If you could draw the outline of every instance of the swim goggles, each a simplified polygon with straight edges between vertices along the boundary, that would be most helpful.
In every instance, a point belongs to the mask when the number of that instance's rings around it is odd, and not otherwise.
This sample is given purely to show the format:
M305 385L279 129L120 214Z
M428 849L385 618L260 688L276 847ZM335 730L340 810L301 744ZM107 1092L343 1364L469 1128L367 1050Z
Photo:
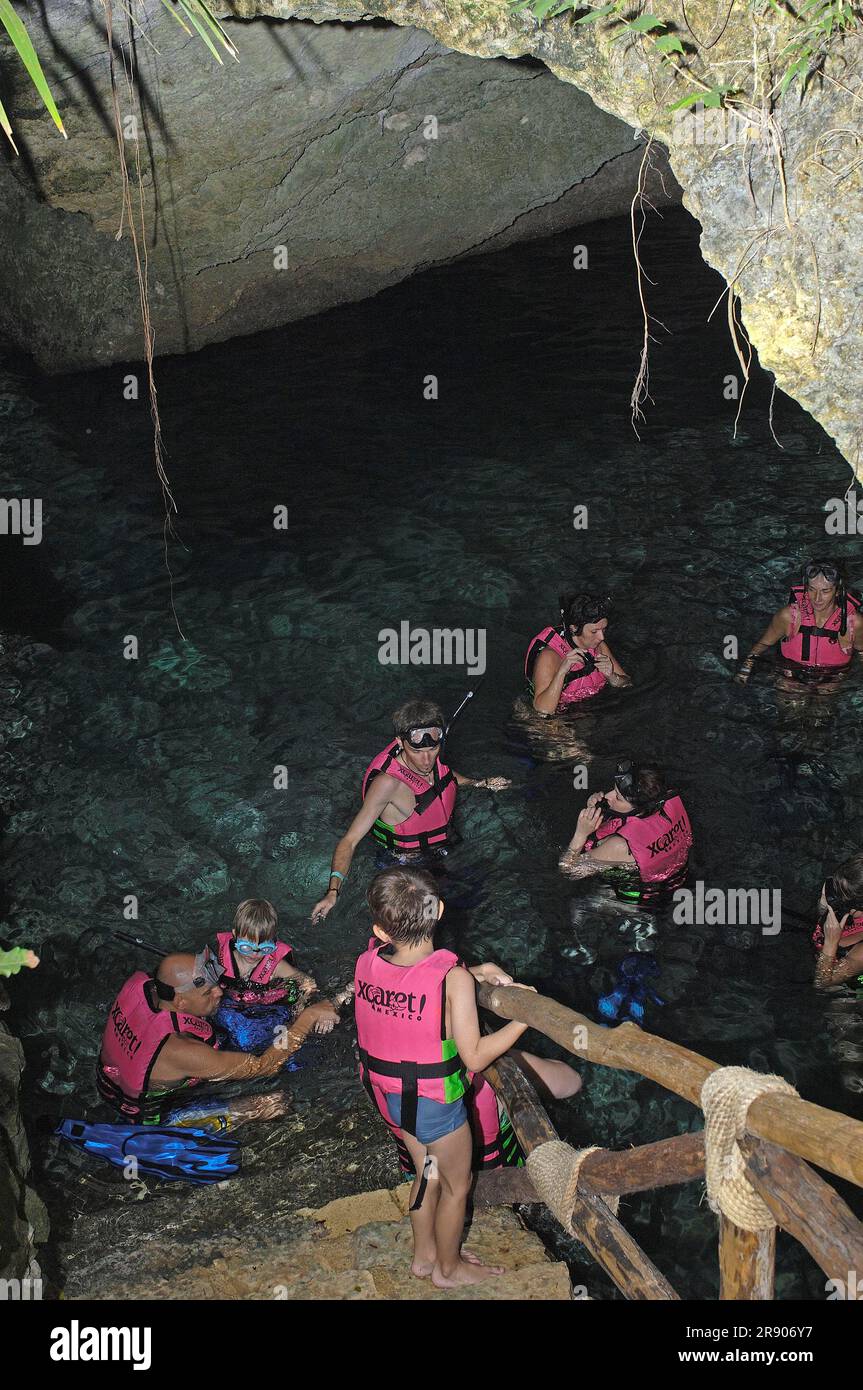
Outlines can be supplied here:
M631 802L637 794L637 765L631 760L624 760L619 762L613 778L615 787L621 796Z
M195 989L218 985L225 970L208 945L195 956L193 971L192 985Z
M415 726L401 731L400 736L413 748L421 748L438 746L443 742L444 730L439 724L431 726Z
M841 577L837 567L833 562L813 560L803 568L803 580L806 585L821 574L828 583L834 584L838 583Z
M267 956L273 953L277 948L278 943L274 941L267 941L257 942L244 938L237 938L233 943L235 950L242 955L262 955Z

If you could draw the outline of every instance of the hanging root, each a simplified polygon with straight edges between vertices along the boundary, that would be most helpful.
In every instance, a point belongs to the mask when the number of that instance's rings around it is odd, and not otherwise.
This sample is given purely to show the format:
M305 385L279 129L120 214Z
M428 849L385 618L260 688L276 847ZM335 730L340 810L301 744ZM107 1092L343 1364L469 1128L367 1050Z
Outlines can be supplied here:
M723 298L727 297L726 316L733 348L743 374L743 388L740 393L734 425L734 435L735 439L746 389L750 378L750 370L753 352L752 346L738 313L739 302L735 288L743 273L758 257L763 249L760 244L768 239L772 233L772 229L767 228L753 237L744 249L731 280L708 316L707 322L709 322ZM745 343L746 353L741 343L741 337Z
M123 125L115 63L112 0L101 0L105 13L106 33L114 122L122 184L121 217L115 239L122 238L124 222L128 223L135 259L147 370L151 418L153 422L155 467L162 494L164 509L163 539L165 563L169 579L171 608L178 631L183 638L174 603L173 590L173 577L169 562L168 537L175 535L172 516L177 510L164 464L164 453L153 364L154 335L149 306L147 237L139 140L135 138L135 166L138 188L138 222L135 216L128 168L126 161ZM136 85L132 69L134 65L130 40L130 62L128 67L121 44L119 50L122 58L129 112L139 119L140 103L136 103Z
M654 284L645 273L640 260L639 245L646 221L645 206L652 211L657 211L645 194L646 173L654 168L651 158L653 141L652 135L647 142L640 166L636 191L633 197L630 210L632 243L637 275L638 290L643 322L643 337L639 368L631 394L631 421L636 437L640 439L637 422L644 419L643 404L652 401L649 391L649 343L656 340L650 332L651 320L668 332L666 325L649 314L645 300L644 281ZM641 215L640 225L636 228L636 209Z

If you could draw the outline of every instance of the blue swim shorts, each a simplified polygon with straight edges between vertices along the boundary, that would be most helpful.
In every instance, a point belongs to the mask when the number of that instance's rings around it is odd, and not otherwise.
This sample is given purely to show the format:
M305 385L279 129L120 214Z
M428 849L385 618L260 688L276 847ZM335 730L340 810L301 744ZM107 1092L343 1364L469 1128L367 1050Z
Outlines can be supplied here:
M422 1144L426 1145L440 1139L453 1132L469 1121L464 1099L460 1098L452 1102L442 1102L421 1096L418 1098L416 1130L415 1138ZM401 1127L401 1093L386 1093L386 1102L390 1117L393 1123Z

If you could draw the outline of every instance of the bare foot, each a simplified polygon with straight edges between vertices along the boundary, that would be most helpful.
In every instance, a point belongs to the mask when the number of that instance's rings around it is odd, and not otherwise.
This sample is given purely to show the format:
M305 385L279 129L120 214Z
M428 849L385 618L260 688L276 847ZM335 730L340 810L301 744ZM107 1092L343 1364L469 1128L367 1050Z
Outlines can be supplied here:
M470 1260L460 1257L459 1261L452 1272L445 1276L439 1265L436 1264L431 1276L433 1285L438 1288L446 1289L479 1283L491 1277L501 1276L504 1272L503 1267L495 1266L487 1266L475 1260Z
M427 1259L423 1259L415 1255L411 1267L411 1273L417 1278L428 1278L433 1272L436 1262L436 1255ZM482 1267L482 1261L474 1252L462 1246L461 1255L462 1260L468 1264Z

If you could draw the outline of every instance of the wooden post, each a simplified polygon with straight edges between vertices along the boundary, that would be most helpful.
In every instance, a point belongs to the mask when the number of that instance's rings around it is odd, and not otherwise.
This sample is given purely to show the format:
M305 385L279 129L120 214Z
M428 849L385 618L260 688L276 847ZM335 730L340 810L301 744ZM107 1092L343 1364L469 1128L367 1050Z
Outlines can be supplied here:
M829 1277L847 1282L849 1270L863 1270L863 1226L835 1191L802 1160L774 1145L744 1136L740 1146L747 1159L747 1178L770 1210L779 1225L803 1245Z
M578 1194L572 1216L572 1224L577 1239L581 1241L627 1299L634 1300L662 1301L679 1300L675 1290L611 1212L602 1199L593 1193Z
M629 1070L653 1080L699 1106L703 1082L718 1067L712 1061L685 1048L645 1032L630 1021L607 1029L553 1000L517 988L485 985L479 989L479 1003L501 1018L521 1020L556 1041L570 1052L602 1065ZM747 1131L754 1136L775 1144L863 1187L863 1123L791 1095L775 1092L762 1095L748 1108Z
M698 1131L622 1151L599 1150L586 1157L581 1168L579 1190L585 1189L602 1196L625 1195L687 1182L704 1176L704 1131Z
M677 1300L678 1294L615 1217L597 1192L589 1190L578 1193L571 1220L575 1234L626 1297L635 1300ZM530 1082L514 1060L504 1055L483 1073L503 1101L522 1149L526 1155L542 1144L559 1138ZM484 1195L507 1193L503 1200L540 1200L524 1170L509 1170L509 1173L479 1175L475 1189L475 1201L482 1203ZM645 1171L655 1174L655 1154ZM511 1197L513 1192L533 1195Z
M540 1144L559 1137L527 1076L512 1058L504 1054L482 1073L500 1097L523 1151L526 1155Z
M775 1228L757 1232L744 1231L724 1216L720 1216L719 1240L720 1300L771 1300L774 1295L775 1242Z
M579 1190L604 1198L632 1194L678 1184L704 1177L704 1154L703 1131L678 1136L651 1144L621 1151L599 1150L586 1156L581 1167ZM478 1175L474 1193L475 1204L489 1206L541 1201L524 1169L493 1169ZM863 1269L863 1255L857 1267Z

